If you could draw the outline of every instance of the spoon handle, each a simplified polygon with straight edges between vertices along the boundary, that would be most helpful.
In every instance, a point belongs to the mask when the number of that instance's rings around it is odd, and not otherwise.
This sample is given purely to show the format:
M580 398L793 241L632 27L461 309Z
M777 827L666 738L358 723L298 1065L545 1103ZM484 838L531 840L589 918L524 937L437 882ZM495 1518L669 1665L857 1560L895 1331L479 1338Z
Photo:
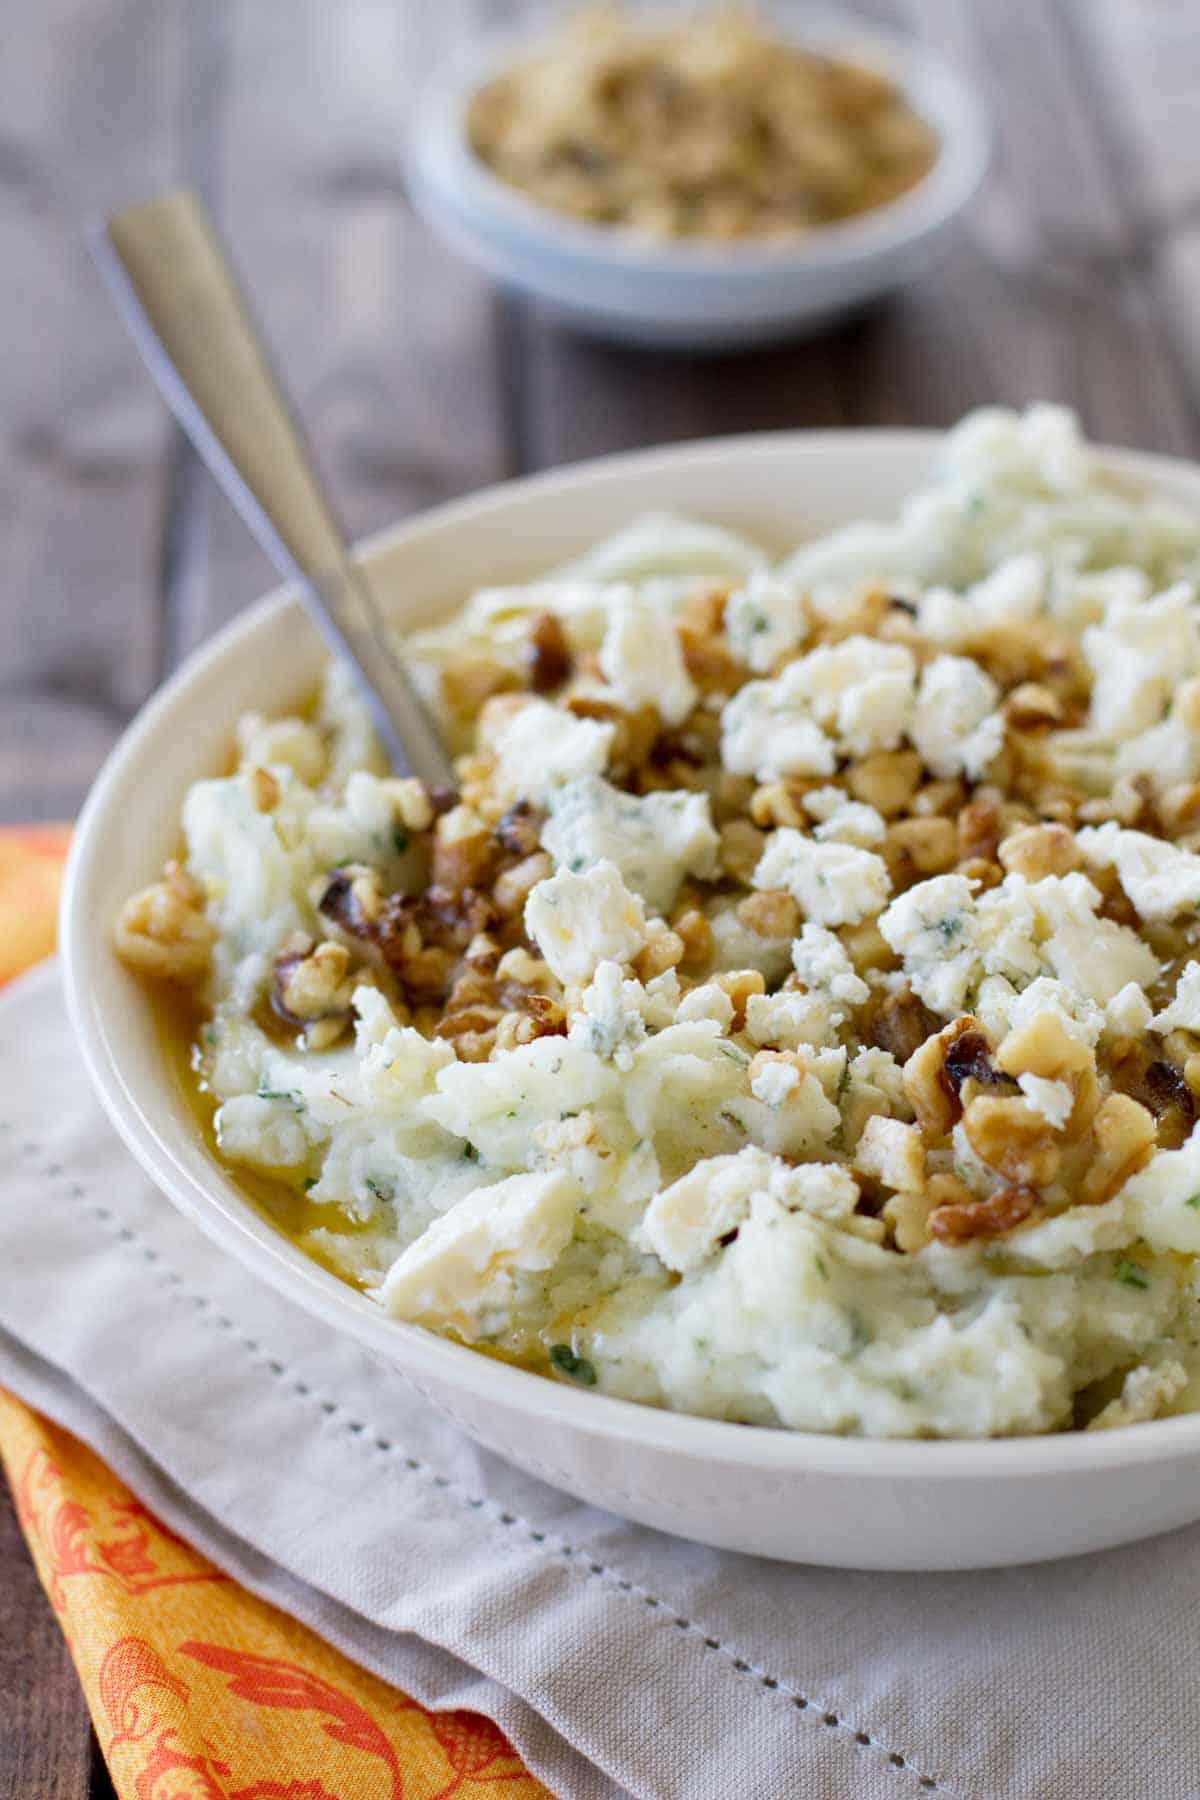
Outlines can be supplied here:
M214 226L198 194L182 190L119 212L91 235L92 254L150 373L197 452L283 577L295 585L333 650L349 663L394 767L440 789L454 784L445 751L391 644L380 610L360 569L355 565L312 462L302 431L282 389Z

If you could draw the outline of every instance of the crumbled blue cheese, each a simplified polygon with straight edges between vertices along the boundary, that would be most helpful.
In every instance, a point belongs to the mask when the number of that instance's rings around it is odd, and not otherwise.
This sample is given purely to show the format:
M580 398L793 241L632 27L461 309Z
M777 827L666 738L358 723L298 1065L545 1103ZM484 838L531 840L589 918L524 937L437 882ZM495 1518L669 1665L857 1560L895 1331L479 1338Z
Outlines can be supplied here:
M1113 820L1097 827L1086 827L1077 833L1077 844L1085 859L1098 868L1114 867L1122 889L1142 917L1149 920L1172 919L1200 904L1200 855L1143 832L1121 828Z
M519 1275L537 1275L550 1270L571 1239L580 1190L567 1173L522 1173L472 1192L435 1221L396 1259L378 1294L384 1306L397 1318L451 1327L470 1342L487 1330L490 1318L511 1303Z
M665 914L684 880L689 876L711 881L717 872L718 835L712 823L709 796L685 790L654 791L643 796L626 794L598 776L588 776L560 787L550 798L551 816L542 833L542 843L559 867L578 873L606 859L616 866L627 886L642 897L651 912Z
M794 585L762 569L752 575L749 583L729 594L724 615L724 627L729 647L738 660L757 674L768 674L782 656L793 650L803 639L809 627L809 616L802 592Z
M918 997L944 1018L963 1010L971 993L987 976L1003 978L1014 994L1042 975L1055 977L1066 988L1101 1007L1130 981L1144 984L1157 978L1158 964L1152 952L1133 931L1097 915L1102 896L1084 875L1074 872L1064 877L1049 876L1035 883L1011 873L1000 886L975 899L965 876L942 875L917 884L895 900L878 921L882 936L904 960L905 971ZM994 987L988 997L994 1014L1007 1010L1003 997Z
M869 985L859 976L845 947L832 931L808 919L792 944L792 963L796 974L808 989L826 993L832 1001L853 1005L861 1004L869 998Z
M528 897L524 915L526 927L554 974L565 984L581 984L589 980L601 962L629 963L647 943L647 921L642 899L627 889L615 864L603 859L580 874L564 868L536 885Z
M820 843L788 826L771 833L752 878L754 888L788 891L798 903L808 919L828 926L857 923L881 911L892 891L886 865L877 854L838 842Z
M922 672L910 732L911 739L922 759L937 777L946 778L964 772L972 779L979 779L1003 746L1004 726L1002 714L997 710L1001 696L995 681L971 658L939 654Z
M1129 982L1107 1002L1104 1011L1104 1026L1106 1031L1115 1036L1139 1038L1151 1027L1153 1010L1141 986L1135 982Z
M607 765L616 727L610 722L576 717L563 708L533 696L522 696L490 738L490 747L497 761L496 783L500 792L509 799L527 799L539 805L546 803L558 787L589 775L601 775Z
M838 841L869 848L883 842L886 837L886 823L876 809L864 803L851 800L841 788L828 786L808 791L802 798L802 804L809 817L818 821L813 834L818 841Z
M745 1013L747 1035L755 1045L784 1049L796 1049L807 1046L835 1046L838 1040L838 1029L845 1015L835 1008L825 993L787 990L776 994L753 994L747 999Z
M737 1154L705 1159L655 1197L647 1209L637 1235L639 1242L672 1270L685 1274L702 1266L747 1219L754 1196L762 1194L786 1211L804 1211L834 1220L848 1216L857 1204L859 1188L847 1170L832 1164L811 1164L794 1167L749 1145Z
M1169 1005L1148 1021L1150 1028L1160 1035L1178 1029L1200 1034L1200 963L1191 960L1184 968L1179 977L1173 998Z
M1182 581L1150 600L1113 602L1100 625L1086 628L1082 637L1083 654L1093 673L1089 728L1102 737L1119 740L1146 730L1159 720L1177 683L1200 670L1200 621L1193 584Z
M608 625L599 655L600 669L620 704L631 712L646 706L655 707L667 724L680 725L693 708L699 694L686 669L678 636L669 615L634 588L620 589L612 603Z
M775 681L747 683L727 704L722 715L722 762L731 772L754 775L761 781L802 774L829 775L836 767L836 753L857 756L897 747L910 721L916 663L908 648L854 635L837 644L821 646L787 665Z
M1045 1078L1029 1072L1023 1072L1017 1076L1018 1086L1031 1106L1054 1130L1061 1130L1066 1124L1074 1107L1074 1093L1070 1084L1064 1081Z

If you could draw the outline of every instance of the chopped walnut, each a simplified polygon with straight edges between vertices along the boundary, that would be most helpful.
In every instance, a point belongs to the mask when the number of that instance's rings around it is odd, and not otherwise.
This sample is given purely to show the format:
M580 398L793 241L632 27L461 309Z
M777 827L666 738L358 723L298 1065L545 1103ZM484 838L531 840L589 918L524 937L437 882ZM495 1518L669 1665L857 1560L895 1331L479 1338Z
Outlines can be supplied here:
M492 896L502 917L509 918L522 913L527 899L533 887L553 874L553 865L549 856L544 852L539 850L503 872L496 879L492 888Z
M332 1046L348 1027L352 1018L351 1001L355 985L349 978L351 956L344 944L328 941L315 945L308 935L300 933L286 940L275 962L270 997L272 1009L284 1023L301 1029L305 1049L318 1050Z
M795 936L799 928L799 909L794 899L785 891L768 889L755 892L739 903L736 910L739 920L753 932L761 936L777 938L790 938Z
M1038 1196L1031 1188L1019 1185L1001 1187L986 1199L973 1199L968 1202L941 1202L928 1213L927 1224L930 1234L945 1243L956 1244L982 1237L991 1238L1002 1236L1029 1220L1039 1209Z
M542 611L532 616L524 655L524 659L531 687L538 693L548 693L562 685L571 672L571 655L567 639L560 619L553 613Z
M846 775L848 791L854 799L870 805L886 819L894 817L904 811L912 800L920 780L922 766L918 754L912 750L898 750L889 752L875 752L851 764Z
M994 1096L980 1094L970 1100L963 1112L963 1129L973 1150L982 1162L1015 1187L1037 1189L1048 1185L1058 1173L1062 1152L1059 1136L1027 1099L1019 1095Z
M185 986L195 986L207 976L216 930L205 913L203 892L177 861L166 864L163 878L131 896L121 908L114 929L114 946L122 961L139 974Z
M1110 1094L1098 1109L1093 1124L1095 1149L1083 1175L1078 1198L1083 1204L1100 1204L1107 1200L1147 1161L1155 1146L1156 1134L1154 1116L1144 1107L1122 1094Z
M766 835L747 820L737 819L720 826L720 839L719 856L722 869L730 879L748 884L761 857Z
M733 1005L734 1013L730 1028L733 1033L744 1029L746 1004L752 995L765 993L765 979L759 970L744 970L719 972L713 976L713 981L726 995Z
M888 828L885 846L890 869L895 861L908 865L908 879L914 874L921 879L950 870L959 855L957 832L952 821L939 815L896 820Z
M1006 873L1018 873L1033 882L1050 875L1062 876L1082 866L1082 858L1076 846L1074 834L1061 824L1048 823L1023 826L1002 840L997 849L997 857Z
M496 854L496 843L492 832L476 812L464 805L459 805L437 819L434 835L432 876L434 883L456 893L481 885L489 872Z

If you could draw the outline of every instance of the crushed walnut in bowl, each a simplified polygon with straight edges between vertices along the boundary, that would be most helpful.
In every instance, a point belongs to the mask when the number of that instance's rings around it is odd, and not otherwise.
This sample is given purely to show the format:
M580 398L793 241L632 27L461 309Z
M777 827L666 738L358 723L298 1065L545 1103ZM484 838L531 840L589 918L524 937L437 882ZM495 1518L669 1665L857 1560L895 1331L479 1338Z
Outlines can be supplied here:
M777 560L728 527L661 515L636 522L562 570L472 595L451 624L408 638L405 650L458 755L453 794L392 777L335 668L311 717L242 720L236 773L191 787L179 860L116 921L117 950L134 969L194 997L196 1070L226 1163L301 1199L300 1240L395 1315L582 1387L717 1419L880 1437L983 1437L1128 1423L1197 1404L1200 1148L1200 523L1167 501L1107 476L1059 409L976 413L947 438L935 479L889 521L850 525Z
M488 79L472 96L466 114L467 139L476 156L508 185L545 207L593 225L621 228L663 241L791 240L879 207L909 191L928 173L937 155L937 136L891 79L878 70L816 51L776 35L746 7L726 7L682 18L639 19L616 6L599 6L575 15L544 43Z

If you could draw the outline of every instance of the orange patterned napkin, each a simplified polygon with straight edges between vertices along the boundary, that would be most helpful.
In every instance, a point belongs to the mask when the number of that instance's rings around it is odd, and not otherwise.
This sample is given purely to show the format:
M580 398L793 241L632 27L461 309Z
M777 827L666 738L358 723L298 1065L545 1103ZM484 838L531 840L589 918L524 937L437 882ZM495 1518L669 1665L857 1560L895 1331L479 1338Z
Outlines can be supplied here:
M0 1456L38 1573L67 1639L115 1786L122 1800L163 1800L186 1791L221 1800L535 1800L546 1795L490 1719L464 1712L434 1714L352 1663L304 1627L237 1585L155 1519L87 1447L0 1391ZM63 827L0 830L0 982L8 979L53 949L55 903L69 832Z

